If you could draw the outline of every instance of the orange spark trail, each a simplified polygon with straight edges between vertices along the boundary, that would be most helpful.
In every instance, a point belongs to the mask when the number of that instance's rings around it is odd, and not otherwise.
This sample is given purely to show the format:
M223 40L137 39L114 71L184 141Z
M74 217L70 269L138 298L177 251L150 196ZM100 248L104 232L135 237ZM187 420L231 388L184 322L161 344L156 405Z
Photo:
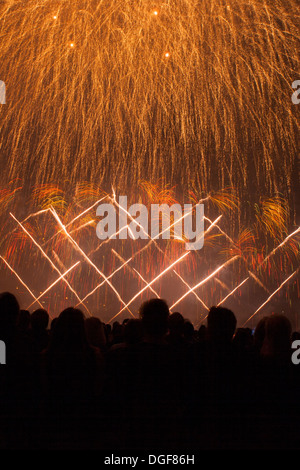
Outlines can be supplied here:
M271 256L280 248L292 237L298 233L300 232L300 227L298 227L294 232L287 236L285 240L279 245L269 253L269 255L265 258L261 264L262 264Z
M265 285L260 281L254 273L249 270L248 269L249 274L267 293L269 293L269 291ZM230 236L225 232L217 225L216 226L216 227L225 237L226 238L236 247L238 248L236 244ZM210 219L206 217L204 217L205 219L211 223L212 223ZM243 256L243 258L245 261L246 262L245 258ZM248 277L247 279L249 279Z
M97 201L92 205L79 214L74 218L67 224L66 223L66 228L67 228L71 225L77 220L87 213L92 209L98 204L108 197L109 196L106 196ZM50 242L53 239L60 233L62 233L62 230L60 230L52 236L46 243ZM77 229L75 230L78 230L86 225L87 225L92 222L88 222L88 223L83 225ZM74 231L70 232L73 233ZM51 209L46 209L49 210Z

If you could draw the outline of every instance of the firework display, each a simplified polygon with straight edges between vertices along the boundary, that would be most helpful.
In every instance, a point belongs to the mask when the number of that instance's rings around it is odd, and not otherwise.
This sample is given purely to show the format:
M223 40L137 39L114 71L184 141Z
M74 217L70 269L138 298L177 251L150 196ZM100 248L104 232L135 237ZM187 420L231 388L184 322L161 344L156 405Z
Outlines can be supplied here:
M20 294L24 308L46 307L53 317L69 304L80 306L85 315L96 314L107 321L136 315L141 301L153 296L166 298L172 310L182 310L197 325L204 320L211 305L227 305L235 311L240 323L254 324L267 309L293 310L299 298L299 147L300 107L292 102L293 83L300 75L299 19L297 0L169 0L156 2L151 0L79 0L9 1L0 1L0 78L6 86L6 103L0 106L0 198L2 233L0 244L0 280L4 287ZM131 203L138 201L148 207L152 204L204 204L205 224L204 247L197 252L185 251L184 240L99 240L96 235L96 208L102 202L112 203L118 212L115 195L127 195Z
M21 221L9 209L16 206L15 199L22 195L22 190L3 191L2 204L6 209L3 219L7 235L2 240L1 247L2 273L18 279L29 308L36 304L46 306L50 312L55 312L70 302L84 309L86 315L96 312L107 320L129 316L135 316L140 302L150 296L169 296L171 310L175 308L195 309L191 317L194 322L200 322L206 317L210 304L228 304L240 309L240 304L247 299L249 307L240 314L240 321L246 321L262 308L259 304L267 303L282 289L281 296L274 297L283 304L290 303L299 296L298 277L300 228L287 235L288 209L284 199L266 199L253 208L256 221L251 228L243 227L232 237L228 234L240 204L235 192L229 189L209 195L204 199L206 210L205 220L204 247L198 251L186 251L184 239L152 239L150 235L144 240L120 240L113 236L101 242L95 235L97 220L95 208L100 202L112 201L118 210L118 205L113 196L105 193L93 185L81 184L71 200L67 199L65 193L57 187L46 185L34 188L34 200L28 201L29 215ZM144 181L139 192L144 203L174 204L176 200L172 189L163 190ZM283 289L287 274L291 280L288 289ZM213 220L209 218L209 212L218 214ZM190 193L190 201L194 201L197 195ZM255 303L250 299L256 293Z

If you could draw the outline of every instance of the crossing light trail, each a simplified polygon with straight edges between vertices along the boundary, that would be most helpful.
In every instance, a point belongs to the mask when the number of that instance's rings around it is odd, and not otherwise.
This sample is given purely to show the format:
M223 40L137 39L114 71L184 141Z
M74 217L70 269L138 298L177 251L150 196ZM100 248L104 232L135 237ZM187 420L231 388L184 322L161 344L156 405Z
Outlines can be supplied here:
M41 298L48 292L59 282L71 271L78 265L80 264L80 261L78 261L64 273L55 281L42 293L40 295L35 301L30 304L27 308L29 310L36 301L37 303L40 298Z
M116 257L122 261L126 266L128 270L135 272L138 276L149 288L154 295L158 298L159 298L159 296L157 292L153 289L143 277L136 269L128 265L122 257L116 251L112 249L112 251Z
M249 270L248 271L249 275L268 293L270 293L268 289L267 288L255 274ZM217 225L215 225L222 235L224 235L226 239L230 241L230 243L236 247L237 247L236 243L234 242L232 238ZM212 223L210 219L206 217L204 218L211 223ZM245 261L246 261L244 257L242 257Z
M227 261L222 265L220 266L208 276L193 287L191 288L179 299L170 307L170 310L176 306L179 303L187 296L196 289L204 284L209 280L212 278L219 272L223 269L229 264L233 262L235 260L239 258L240 258L237 254L236 256Z
M17 223L49 262L54 270L59 273L59 278L50 285L39 297L35 297L26 284L23 284L34 300L28 308L32 306L36 301L42 307L38 300L53 288L57 283L61 281L65 282L74 294L79 302L77 305L84 305L89 314L89 310L84 304L85 300L93 294L97 289L106 284L114 290L114 286L109 282L116 273L125 268L136 274L144 284L143 289L132 298L128 303L123 300L116 288L115 293L123 306L130 305L132 301L146 289L148 289L158 298L158 293L152 288L152 282L161 277L161 272L153 281L148 282L136 268L132 266L133 259L145 250L153 243L159 252L164 255L164 259L171 261L157 242L157 238L161 236L164 232L169 230L177 223L181 221L188 215L192 213L193 209L178 220L177 219L153 238L144 230L144 227L135 220L128 211L117 202L115 193L113 190L113 197L107 195L80 212L71 221L64 225L55 209L52 207L29 214L22 222L18 221L14 215L10 213L11 216ZM139 227L147 236L149 240L145 246L133 253L127 261L114 250L110 250L123 263L108 276L101 275L102 281L82 299L78 295L74 289L67 282L65 278L69 271L58 258L58 254L52 249L54 264L42 247L28 231L23 224L31 218L41 216L48 212L58 221L60 226L52 237L45 242L46 244L60 233L67 235L67 237L88 263L91 266L99 273L101 272L90 258L91 253L99 249L104 243L108 243L114 235L118 235L124 229L130 229L129 223L107 239L102 242L96 249L91 252L85 253L74 239L73 234L95 222L95 219L79 224L68 231L66 227L71 227L72 223L77 221L105 199L112 201L115 206L121 211L125 212L132 223ZM289 278L271 294L269 290L264 285L256 274L248 270L248 277L241 282L217 304L221 305L245 284L248 280L252 278L268 293L269 297L262 305L247 321L254 317L267 302L288 282ZM207 306L195 291L198 285L191 287L176 270L176 260L172 271L189 290L182 296L184 298L191 293L193 294L205 309L206 311L210 310ZM290 240L300 232L300 226L290 234L269 253L258 265L258 269L272 256ZM221 214L214 222L204 215L204 219L211 224L203 234L206 234L215 227L234 245L237 246L231 237L221 229L218 223L222 216ZM22 279L10 265L10 269L22 283ZM170 311L179 302L183 299L179 298L170 308ZM71 270L77 266L77 263L69 269ZM213 273L205 279L209 280ZM128 309L129 313L134 317L133 313ZM5 262L5 256L0 258ZM224 284L225 295L227 288ZM125 310L123 308L117 315ZM220 283L219 279L214 279ZM198 203L199 205L204 199ZM243 259L241 254L240 258Z
M34 244L40 251L44 257L48 260L53 269L60 275L58 276L62 276L61 272L56 266L45 252L41 246L32 236L27 230L21 222L11 213L10 214L11 216L17 223L31 240ZM81 300L79 296L67 280L63 277L62 280L76 297L79 301L80 302L82 301ZM85 304L83 304L89 315L91 315L89 310Z
M99 284L82 299L82 303L83 302L89 297L94 294L97 290L105 284L106 284L106 279ZM130 258L120 266L107 277L108 280L112 278L115 274L124 268L132 259L133 258ZM80 305L80 303L76 305ZM132 316L134 316L133 314Z
M97 252L102 246L106 244L112 239L118 235L124 230L129 229L129 225L127 223L127 225L123 227L119 230L111 235L105 240L104 240L94 249L89 252L88 256Z
M263 261L261 264L263 264L268 259L279 249L284 245L287 241L298 233L300 232L300 227L298 227L295 231L287 236L283 242L279 244L276 248L273 249Z
M77 220L89 212L97 205L107 198L107 196L104 196L104 197L98 200L90 206L80 213L75 217L68 223L66 224L66 228L67 228L71 225ZM62 230L57 231L52 237L47 240L46 244L48 243L56 237L61 233L62 233ZM80 227L81 228L85 227L84 226L84 225ZM46 209L49 210L51 209ZM92 222L87 222L90 223Z
M168 227L160 232L157 237L153 238L145 231L144 227L140 224L132 217L130 213L117 203L115 193L113 195L112 202L116 204L119 209L123 210L127 215L143 232L150 240L150 241L147 247L152 243L154 243L157 249L163 254L165 254L159 246L156 241L157 238L168 230L176 224L192 213L192 211L190 211L185 214L180 218L174 222ZM213 222L210 221L211 224L208 229L204 232L203 236L205 236L222 217L221 215ZM173 270L174 274L190 289L189 285L176 270ZM208 312L209 309L200 297L194 292L192 293ZM211 197L207 197L207 198L200 200L198 204L202 203ZM139 250L142 251L143 249Z
M290 239L298 233L300 232L300 227L298 227L295 231L286 237L285 240L272 250L264 259L258 266L258 268L262 266L270 257ZM242 282L229 293L218 305L220 305L223 303L232 295L243 285L250 279L250 271L249 273L249 277L245 278Z
M109 280L98 268L80 247L77 243L71 236L66 229L64 225L61 221L57 213L53 207L51 207L51 210L54 216L54 217L57 221L62 229L63 232L67 237L75 248L84 258L88 263L88 264L94 268L96 272L100 275L113 291L116 295L119 301L124 305L126 305L119 293ZM134 317L133 313L128 309L129 313Z
M167 268L164 270L157 276L148 284L133 297L114 317L112 317L110 321L114 320L114 319L122 313L129 305L147 289L161 277L167 272L184 259L190 253L188 250L187 252L175 261Z

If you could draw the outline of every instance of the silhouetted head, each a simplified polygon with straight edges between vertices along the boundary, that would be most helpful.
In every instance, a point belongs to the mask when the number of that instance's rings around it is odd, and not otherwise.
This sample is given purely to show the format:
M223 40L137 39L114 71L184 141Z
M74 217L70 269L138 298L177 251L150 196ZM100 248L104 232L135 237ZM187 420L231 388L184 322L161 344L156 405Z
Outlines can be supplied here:
M167 304L165 300L159 299L152 299L143 303L140 308L140 316L142 321L144 332L146 336L151 337L158 339L162 338L167 332L168 326L169 309Z
M11 293L7 292L0 293L0 339L8 335L12 334L15 330L18 316L20 308L19 309L19 304L15 296Z
M137 319L129 319L126 323L124 331L124 338L126 343L131 344L136 344L142 341L143 335L143 329L141 320Z
M207 327L205 325L201 325L199 328L198 333L198 337L199 341L202 341L206 339L207 333Z
M237 351L243 352L244 351L248 351L251 349L253 342L252 332L251 329L247 328L238 328L235 335L233 339L233 343Z
M30 318L31 326L33 330L38 331L42 331L47 329L49 321L49 316L48 312L44 309L36 309L32 314Z
M236 327L237 322L234 313L230 310L226 308L222 307L212 307L209 312L207 319L207 329L209 339L214 341L223 343L225 342L229 342L232 340Z
M263 317L258 323L255 329L254 334L254 346L256 351L260 352L261 349L264 341L266 329L266 324L268 317L266 316L267 317Z
M195 332L193 324L189 321L187 319L184 323L183 330L183 335L184 337L188 342L193 341Z
M100 320L99 318L95 317L90 317L85 320L85 326L87 337L89 344L95 347L97 347L101 349L105 348L106 344L106 337L104 325Z
M117 321L113 323L112 332L112 339L114 343L119 343L123 342L124 338L124 326L119 323Z
M81 351L87 348L88 343L85 330L84 317L81 310L70 307L61 312L61 313L55 322L52 332L51 339L49 347L50 351L71 352Z
M52 332L54 328L56 323L57 323L58 317L56 317L52 319L51 322L50 327L50 331Z
M291 339L292 342L296 340L300 340L300 332L296 331L295 330L292 334Z
M111 336L112 330L112 328L110 324L104 324L105 332L107 341L109 341Z
M17 325L18 331L23 332L27 332L25 331L29 330L30 322L30 312L27 310L20 309L17 319Z
M291 338L292 329L291 324L288 318L282 315L272 315L267 318L265 329L265 337L263 345L261 350L261 354L265 356L277 357L284 356L290 352Z
M183 336L184 323L185 321L182 315L178 312L173 312L175 313L170 314L168 321L169 333L173 336Z

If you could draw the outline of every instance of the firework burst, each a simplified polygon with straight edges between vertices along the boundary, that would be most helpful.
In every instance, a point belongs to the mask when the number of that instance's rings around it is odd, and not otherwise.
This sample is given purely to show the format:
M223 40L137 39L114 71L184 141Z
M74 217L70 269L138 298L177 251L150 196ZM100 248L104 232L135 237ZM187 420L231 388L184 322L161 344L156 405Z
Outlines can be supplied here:
M0 75L7 85L7 105L1 107L0 145L3 177L21 178L24 184L29 174L31 182L39 184L67 180L72 184L89 179L110 191L111 186L129 189L141 179L192 187L205 192L234 185L246 197L249 186L269 195L280 192L290 199L295 183L292 176L296 163L297 150L295 143L299 128L296 107L291 104L292 83L299 75L299 21L297 1L249 0L179 0L169 0L165 2L121 0L113 3L107 0L82 0L76 3L69 0L28 0L24 2L0 2Z

